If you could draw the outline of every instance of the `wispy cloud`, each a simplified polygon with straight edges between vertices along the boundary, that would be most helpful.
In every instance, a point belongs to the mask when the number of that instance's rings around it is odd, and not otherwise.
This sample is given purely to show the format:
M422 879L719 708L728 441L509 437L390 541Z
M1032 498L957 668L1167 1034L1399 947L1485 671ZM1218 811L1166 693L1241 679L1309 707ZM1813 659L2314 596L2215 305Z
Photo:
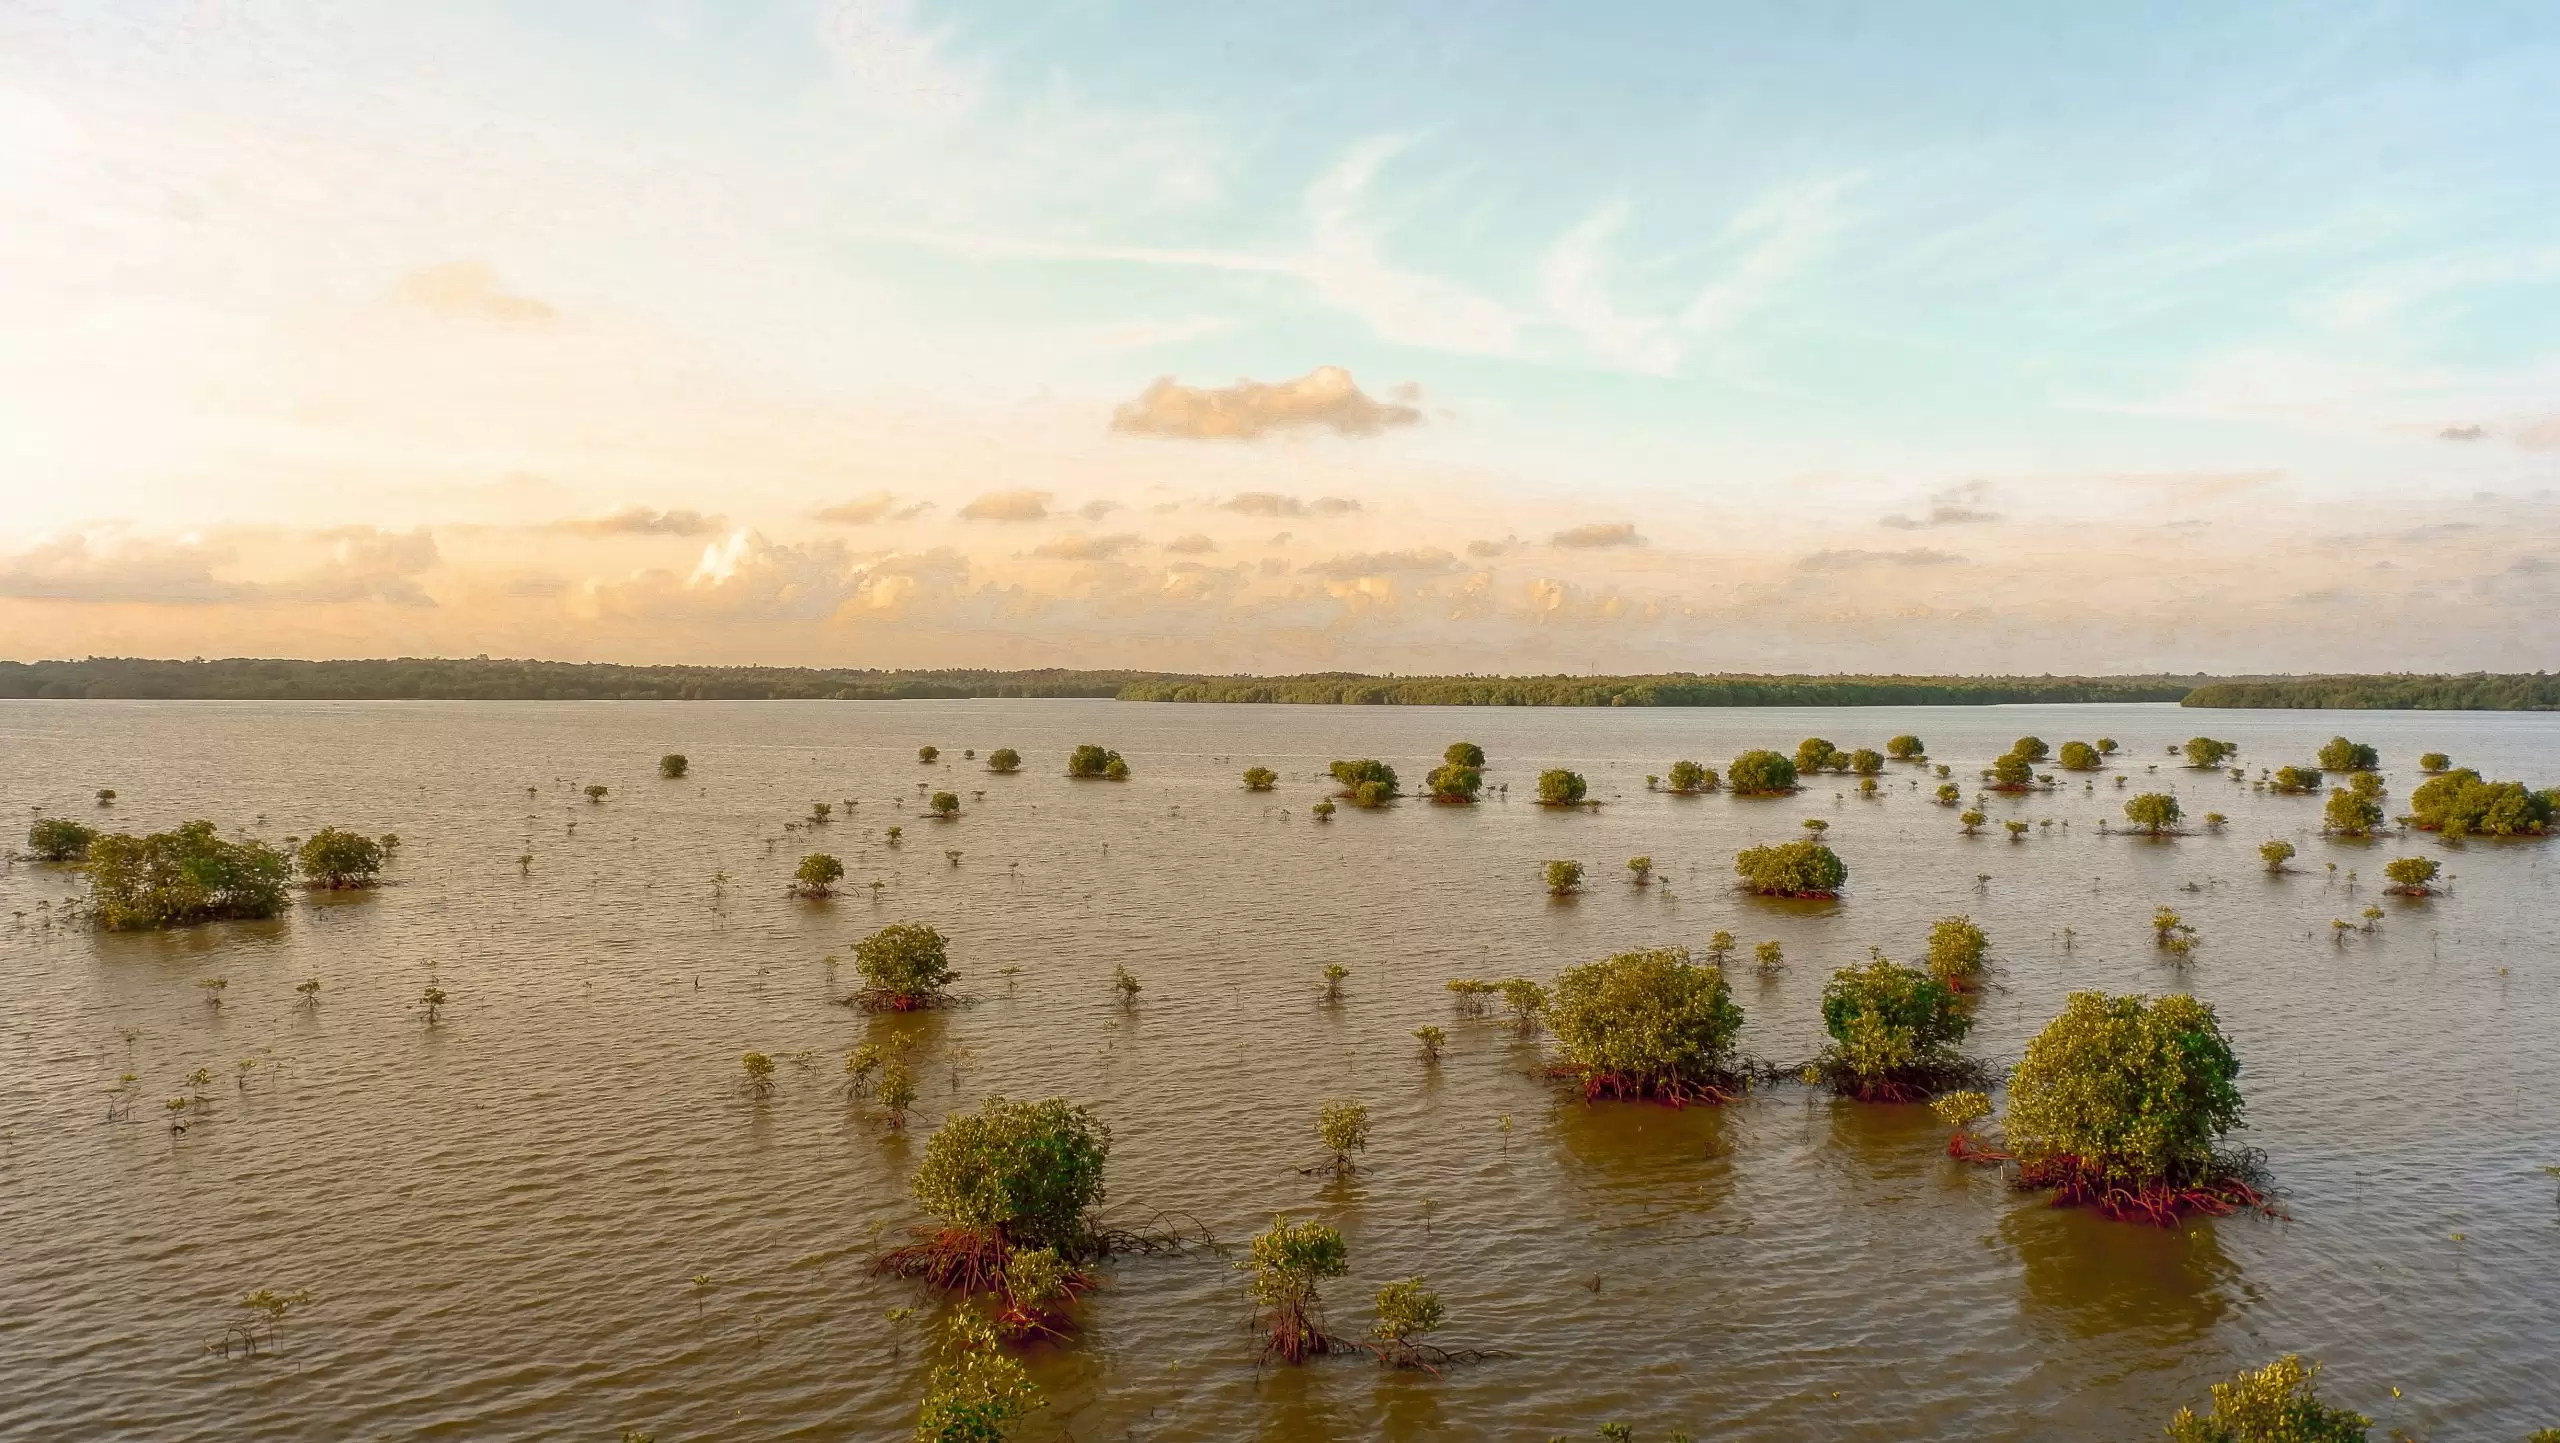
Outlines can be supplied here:
M1880 567L1909 568L1967 565L1965 557L1925 547L1901 550L1833 549L1815 552L1801 558L1794 564L1797 570L1810 573L1840 572Z
M461 261L414 270L401 279L396 291L404 301L446 319L487 322L518 326L540 326L556 320L559 312L543 301L503 290L490 266L478 261Z
M932 509L934 503L920 500L900 507L894 495L885 491L822 508L815 513L815 519L834 524L856 526L911 520Z
M631 506L601 517L572 520L559 523L560 528L585 535L599 537L619 535L694 537L719 530L723 525L721 518L685 508L662 511L640 506Z

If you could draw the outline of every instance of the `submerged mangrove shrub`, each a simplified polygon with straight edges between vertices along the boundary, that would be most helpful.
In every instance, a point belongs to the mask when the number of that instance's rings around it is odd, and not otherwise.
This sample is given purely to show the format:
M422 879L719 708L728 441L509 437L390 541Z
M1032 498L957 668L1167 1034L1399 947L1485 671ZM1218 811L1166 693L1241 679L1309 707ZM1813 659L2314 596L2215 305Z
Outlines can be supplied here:
M373 884L385 861L385 849L380 843L361 834L332 827L323 827L299 847L296 860L303 875L314 883L332 889L362 888Z
M1317 1128L1320 1141L1331 1157L1330 1168L1338 1176L1348 1175L1358 1170L1350 1155L1356 1151L1364 1151L1369 1134L1370 1120L1366 1105L1356 1101L1326 1101L1320 1108Z
M2200 736L2189 739L2182 748L2187 763L2192 767L2207 769L2218 768L2240 749L2237 744Z
M990 752L987 761L989 770L999 773L1010 773L1018 770L1021 764L1020 754L1016 749L1009 747L999 747Z
M2354 779L2356 785L2332 790L2324 806L2323 830L2341 835L2366 836L2383 826L2386 819L2379 792L2372 773L2357 773Z
M1067 775L1076 778L1126 779L1127 767L1119 753L1096 745L1086 744L1075 747L1068 760Z
M1935 787L1934 798L1939 805L1954 806L1960 803L1962 795L1961 786L1952 782L1944 782Z
M2392 884L2390 891L2405 895L2425 896L2430 893L2432 883L2439 874L2441 865L2435 858L2412 856L2395 859L2385 864L2384 872Z
M1476 801L1484 776L1480 767L1458 762L1447 762L1428 774L1427 781L1433 800L1446 803L1470 803Z
M1740 754L1729 764L1726 774L1727 785L1739 795L1772 795L1793 792L1797 787L1799 771L1795 763L1785 755L1771 750L1755 749Z
M2272 839L2261 844L2257 851L2269 872L2278 872L2284 870L2284 864L2298 854L2296 847L2289 842L2279 839Z
M1279 779L1277 773L1268 767L1256 766L1244 770L1242 781L1247 790L1266 792L1274 789Z
M833 885L844 877L844 869L839 859L830 854L815 853L804 856L795 872L794 891L803 896L824 897L832 895Z
M1818 737L1808 737L1799 742L1793 757L1794 768L1800 774L1807 774L1846 766L1846 757L1831 741Z
M1861 777L1871 779L1882 772L1885 760L1882 754L1868 748L1857 748L1849 754L1849 769Z
M2469 768L2442 773L2419 785L2410 795L2411 824L2421 830L2437 831L2449 837L2544 835L2548 830L2554 810L2554 792L2533 792L2517 782L2487 782Z
M2032 765L2044 761L2051 755L2050 746L2039 737L2029 735L2017 738L2009 750L2009 754L2025 758Z
M1878 954L1867 967L1839 969L1826 986L1821 1005L1825 1028L1833 1040L1818 1065L1833 1089L1861 1100L1905 1102L1920 1099L1965 1076L1968 1071L1956 1049L1973 1023L1953 990L1926 971L1896 964Z
M1539 802L1552 806L1576 805L1584 801L1587 791L1585 779L1577 773L1563 769L1549 769L1541 772L1537 785Z
M1910 734L1902 734L1889 739L1886 744L1886 752L1892 759L1900 761L1916 761L1925 757L1925 745L1918 736Z
M2061 1012L2028 1046L2011 1079L2005 1131L2024 1186L2061 1188L2065 1201L2098 1203L2114 1213L2174 1214L2177 1208L2224 1195L2230 1169L2217 1155L2216 1144L2242 1120L2243 1102L2236 1081L2240 1068L2210 1006L2184 994L2153 998L2076 991Z
M1444 763L1481 769L1487 765L1486 755L1482 747L1472 742L1460 741L1451 744L1444 750Z
M1586 1097L1656 1098L1676 1102L1697 1099L1724 1100L1740 1091L1732 1050L1744 1017L1719 966L1695 964L1684 947L1626 953L1565 969L1556 981L1547 1022L1557 1041L1564 1071L1578 1078Z
M929 925L900 923L885 926L854 945L856 969L864 984L854 1000L869 1010L908 1011L946 1001L945 987L956 976L947 959L947 937Z
M960 1309L943 1323L939 1354L913 1435L917 1443L1004 1443L1031 1412L1045 1405L1046 1399L1020 1363L1004 1351L997 1326L970 1309Z
M2129 799L2123 809L2125 817L2154 837L2174 829L2184 816L2176 797L2165 793L2144 793Z
M2058 763L2064 770L2083 771L2097 771L2102 766L2102 757L2095 747L2080 741L2065 741L2059 750Z
M1392 767L1375 759L1337 760L1330 765L1329 772L1341 787L1341 795L1362 806L1374 806L1397 792L1398 779Z
M1369 1332L1382 1362L1392 1366L1424 1367L1426 1354L1419 1340L1444 1326L1447 1312L1439 1295L1427 1287L1423 1277L1417 1276L1386 1283L1377 1294L1374 1305L1377 1317Z
M1930 974L1951 989L1962 991L1973 987L1984 970L1988 944L1987 934L1966 915L1944 917L1933 925L1928 944L1927 963Z
M93 829L68 819L46 818L32 823L28 833L28 843L35 856L45 861L62 862L85 859L98 833Z
M1998 790L2019 790L2030 786L2034 779L2034 760L2012 751L1996 758L1990 769L1995 786Z
M2379 765L2378 749L2371 745L2354 742L2342 736L2336 736L2322 747L2316 756L2320 766L2330 771L2341 772L2366 772L2376 770Z
M937 762L940 754L938 746L926 745L918 749L918 759L921 764L931 764Z
M1318 1283L1348 1273L1347 1250L1339 1231L1316 1221L1294 1223L1277 1217L1271 1228L1253 1238L1245 1266L1251 1272L1250 1293L1264 1311L1267 1336L1261 1353L1294 1364L1312 1355L1334 1352L1339 1345L1323 1329Z
M2440 774L2451 768L2451 758L2446 753L2430 751L2421 755L2417 762L2421 771L2428 774Z
M1847 875L1845 863L1824 843L1808 838L1780 844L1751 847L1737 854L1735 868L1748 890L1759 895L1801 898L1835 898Z
M197 820L165 833L100 835L91 840L87 865L90 887L89 905L98 923L112 930L148 929L217 920L273 917L284 910L291 864L282 852L258 841L224 842L211 821Z
M939 817L949 818L956 815L960 809L960 802L956 794L948 791L940 791L933 794L930 801L931 810Z
M2304 1363L2297 1355L2286 1354L2260 1370L2242 1372L2229 1381L2213 1385L2210 1417L2199 1418L2192 1408L2182 1408L2166 1428L2171 1443L2365 1443L2371 1420L2350 1410L2330 1408L2319 1401L2314 1388L2321 1365Z
M1567 896L1578 890L1583 880L1583 867L1579 861L1560 859L1546 862L1543 871L1544 881L1550 893L1556 896Z
M2269 783L2275 791L2289 794L2297 794L2317 790L2322 784L2325 775L2318 769L2289 765L2278 768Z
M660 777L667 779L683 779L689 770L689 760L684 754L670 753L662 756L657 764Z
M1045 1248L1070 1261L1098 1251L1097 1231L1089 1215L1104 1197L1104 1171L1111 1143L1110 1130L1090 1109L1057 1096L1038 1101L1013 1101L993 1095L974 1113L954 1113L929 1139L911 1186L916 1202L950 1229L965 1231L997 1253L998 1270L1016 1248Z
M1667 775L1669 787L1674 793L1687 794L1715 790L1719 784L1717 773L1693 761L1682 760L1672 763Z

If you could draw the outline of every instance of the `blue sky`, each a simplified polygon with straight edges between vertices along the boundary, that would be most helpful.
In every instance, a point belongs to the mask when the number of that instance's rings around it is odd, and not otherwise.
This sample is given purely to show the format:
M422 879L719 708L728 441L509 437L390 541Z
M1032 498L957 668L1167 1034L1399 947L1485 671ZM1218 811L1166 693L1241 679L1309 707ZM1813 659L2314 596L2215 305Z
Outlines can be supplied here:
M1035 655L1166 666L2003 666L2043 648L2130 667L2539 666L2560 540L2551 494L2560 453L2560 11L2528 6L1291 6L767 4L0 6L0 315L0 616L18 649L507 650L688 659L991 661ZM1356 500L1277 530L1237 495ZM963 515L979 495L1046 494L1036 516ZM1160 376L1179 387L1144 426L1112 421ZM1185 430L1243 407L1250 435Z

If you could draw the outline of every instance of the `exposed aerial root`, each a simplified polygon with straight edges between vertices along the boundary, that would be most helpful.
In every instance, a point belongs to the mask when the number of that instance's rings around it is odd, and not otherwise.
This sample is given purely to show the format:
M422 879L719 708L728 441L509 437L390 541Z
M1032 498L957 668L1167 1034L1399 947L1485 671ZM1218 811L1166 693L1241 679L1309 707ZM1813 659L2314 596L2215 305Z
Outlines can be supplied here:
M2222 1217L2247 1209L2278 1217L2285 1215L2275 1193L2265 1186L2261 1164L2255 1153L2217 1159L2214 1175L2185 1183L2159 1179L2129 1182L2109 1178L2090 1169L2077 1158L2054 1158L2020 1166L2015 1184L2024 1189L2052 1189L2054 1206L2089 1206L2114 1219L2174 1228L2186 1214Z

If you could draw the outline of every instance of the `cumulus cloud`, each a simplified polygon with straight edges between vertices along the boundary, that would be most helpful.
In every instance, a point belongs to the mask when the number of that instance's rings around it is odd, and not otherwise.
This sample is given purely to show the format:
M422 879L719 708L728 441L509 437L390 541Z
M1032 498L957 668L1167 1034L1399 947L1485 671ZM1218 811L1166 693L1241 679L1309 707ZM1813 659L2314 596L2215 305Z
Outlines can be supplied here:
M1302 567L1304 573L1343 581L1403 574L1424 574L1444 572L1454 567L1454 557L1448 552L1434 548L1418 548L1413 550L1343 554Z
M1961 505L1939 504L1933 506L1924 516L1916 518L1896 514L1884 517L1879 524L1888 529L1903 530L1916 530L1959 525L1986 524L2001 520L1999 513Z
M690 509L659 511L639 506L630 506L603 517L568 521L559 524L565 529L589 536L634 535L656 535L691 537L709 534L720 529L723 523L721 518Z
M1116 408L1111 423L1113 430L1134 434L1191 439L1254 439L1280 429L1323 428L1344 436L1375 436L1387 429L1420 423L1421 410L1400 400L1382 402L1364 393L1345 369L1323 365L1296 379L1272 384L1240 378L1233 386L1218 389L1184 386L1170 376L1159 378L1136 398Z
M1096 499L1087 502L1077 509L1077 514L1087 520L1097 521L1112 512L1120 508L1118 503L1108 500Z
M1276 492L1244 492L1219 503L1221 509L1254 516L1342 515L1361 511L1361 503L1355 499L1330 496L1319 497L1310 502L1295 496Z
M476 261L461 261L414 270L402 278L396 289L402 300L442 318L526 326L545 325L557 318L557 310L540 300L503 291L491 267Z
M1207 535L1200 533L1190 533L1166 543L1165 549L1176 554L1195 555L1210 553L1217 549L1215 542Z
M1557 531L1550 539L1550 545L1574 549L1592 549L1641 546L1644 541L1631 523L1593 523Z
M2476 423L2471 424L2449 425L2444 427L2437 433L2439 439L2458 442L2468 442L2484 439L2487 434L2485 427Z
M74 534L45 541L23 552L0 558L0 596L20 599L171 604L196 604L246 600L255 588L215 578L213 568L231 561L231 551L191 542L128 541L105 550L93 550L86 536Z
M413 578L437 566L440 556L432 534L423 528L406 532L385 532L369 526L354 526L321 533L319 537L328 547L326 559L318 567L267 589L278 599L324 603L379 601L398 606L426 608L436 603Z
M1797 570L1816 573L1846 571L1877 567L1929 567L1967 564L1966 558L1947 552L1926 548L1914 548L1905 550L1885 551L1854 549L1839 549L1819 551L1800 558L1795 564Z
M844 525L869 525L884 521L897 522L913 519L931 508L933 503L921 500L900 508L892 494L884 491L820 509L814 514L817 520Z
M1101 536L1070 535L1054 538L1035 548L1032 554L1037 557L1056 560L1089 561L1108 560L1140 544L1141 538L1134 534L1121 533Z
M1513 537L1499 541L1478 539L1468 542L1465 549L1468 556L1479 559L1488 559L1500 556L1515 548L1517 542Z
M962 507L959 513L962 519L1013 522L1037 521L1048 517L1052 493L1039 489L982 493Z

